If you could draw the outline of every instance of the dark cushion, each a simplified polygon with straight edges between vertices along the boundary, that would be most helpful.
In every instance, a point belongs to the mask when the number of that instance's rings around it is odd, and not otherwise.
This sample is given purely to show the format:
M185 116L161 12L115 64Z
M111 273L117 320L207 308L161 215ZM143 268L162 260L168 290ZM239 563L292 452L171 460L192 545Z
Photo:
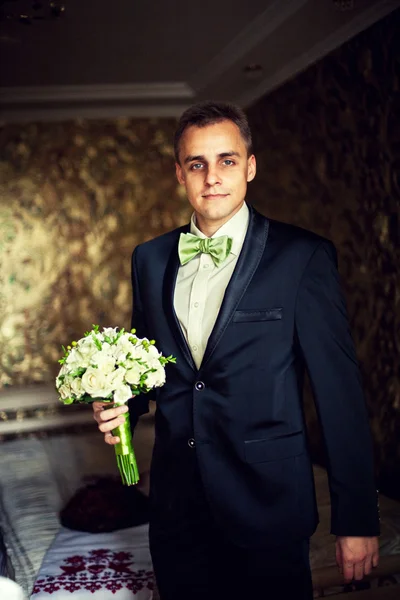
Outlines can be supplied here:
M77 491L60 512L60 519L63 526L73 530L82 531L92 533L109 532L143 524L149 522L149 499L134 486L124 486L118 478L110 477L104 477L95 480Z

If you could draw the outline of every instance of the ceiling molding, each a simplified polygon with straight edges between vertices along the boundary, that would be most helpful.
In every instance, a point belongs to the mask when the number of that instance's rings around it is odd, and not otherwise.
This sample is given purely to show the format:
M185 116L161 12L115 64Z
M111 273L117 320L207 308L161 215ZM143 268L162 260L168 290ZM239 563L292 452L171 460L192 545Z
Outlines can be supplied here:
M277 0L255 19L251 22L220 52L210 61L199 70L194 77L189 79L190 86L198 92L212 84L219 76L239 61L249 52L280 26L285 21L300 9L309 0L287 0L283 3L282 0Z
M271 76L263 80L234 99L233 101L243 107L248 106L265 94L271 91L334 50L353 37L379 20L383 18L397 8L400 4L399 0L382 0L381 2L369 7L364 11L356 15L352 20L347 22L333 33L293 60Z
M23 103L44 102L53 103L71 101L87 102L116 101L159 100L170 100L189 99L195 96L193 89L184 82L160 82L158 83L102 85L69 85L34 87L6 87L0 88L0 103Z
M142 83L68 85L0 87L0 120L4 122L53 121L84 118L97 119L132 117L143 118L176 118L190 105L198 100L213 97L234 102L245 107L279 86L351 38L400 6L400 0L368 0L368 7L360 3L354 14L347 10L345 23L312 46L313 41L306 37L298 47L294 44L283 62L271 49L271 39L281 36L280 27L284 32L286 20L292 23L292 29L297 23L303 33L307 33L310 19L304 19L308 2L312 5L316 0L269 0L267 9L260 1L261 14L256 18L244 23L241 31L207 63L185 81L184 69L178 69L176 79L171 74L171 81L157 81ZM258 62L269 65L269 74L262 79L248 79L244 83L243 66L248 63ZM319 20L314 27L325 18L320 11Z
M41 104L25 105L24 104L0 106L0 123L19 123L39 121L45 122L71 120L72 119L107 119L130 118L178 118L186 108L187 108L194 102L157 104L148 102L135 104L123 104L115 101L110 104L98 104L82 103L78 102L74 104L56 106L56 104L48 105Z

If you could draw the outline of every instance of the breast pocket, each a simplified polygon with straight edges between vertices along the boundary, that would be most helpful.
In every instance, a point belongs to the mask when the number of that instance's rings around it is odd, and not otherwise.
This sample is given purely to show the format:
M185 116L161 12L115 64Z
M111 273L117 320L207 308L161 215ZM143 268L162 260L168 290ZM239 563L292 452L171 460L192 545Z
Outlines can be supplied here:
M278 321L282 320L283 316L283 310L280 306L279 308L259 309L244 309L235 311L233 318L233 322L240 323L256 322L273 321Z
M244 443L244 453L246 462L251 463L255 463L268 462L282 460L300 455L305 451L305 443L303 431L297 431L290 434L275 438L260 439L254 440L246 440Z

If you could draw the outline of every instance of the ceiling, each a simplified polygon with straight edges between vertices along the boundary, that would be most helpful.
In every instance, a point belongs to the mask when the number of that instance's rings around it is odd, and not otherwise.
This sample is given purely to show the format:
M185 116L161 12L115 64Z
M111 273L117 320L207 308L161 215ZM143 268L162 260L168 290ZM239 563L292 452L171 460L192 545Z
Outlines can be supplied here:
M54 120L78 117L152 116L178 116L188 104L203 99L215 99L231 101L247 106L355 35L400 6L400 0L204 0L196 4L183 0L99 0L88 2L81 0L52 1L54 6L66 8L59 18L49 18L49 1L0 0L3 17L0 21L0 118L4 121L39 120Z

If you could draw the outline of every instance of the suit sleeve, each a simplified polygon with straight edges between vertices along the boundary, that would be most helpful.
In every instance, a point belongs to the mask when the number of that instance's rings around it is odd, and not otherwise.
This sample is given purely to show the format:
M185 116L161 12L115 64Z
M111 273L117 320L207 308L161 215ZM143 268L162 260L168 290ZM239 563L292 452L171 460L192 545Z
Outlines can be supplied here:
M131 324L131 328L136 329L136 333L139 338L147 337L145 322L140 294L138 272L136 261L137 255L137 249L134 250L132 257L132 278L133 304ZM149 407L150 394L141 394L130 399L128 402L130 421L132 432L137 424L140 416L149 412Z
M373 453L368 418L354 345L350 331L345 302L340 286L335 247L329 241L323 241L316 248L304 272L298 291L295 316L297 337L309 374L327 453L327 463L331 501L331 533L342 536L379 536L379 520L376 485L374 474Z

